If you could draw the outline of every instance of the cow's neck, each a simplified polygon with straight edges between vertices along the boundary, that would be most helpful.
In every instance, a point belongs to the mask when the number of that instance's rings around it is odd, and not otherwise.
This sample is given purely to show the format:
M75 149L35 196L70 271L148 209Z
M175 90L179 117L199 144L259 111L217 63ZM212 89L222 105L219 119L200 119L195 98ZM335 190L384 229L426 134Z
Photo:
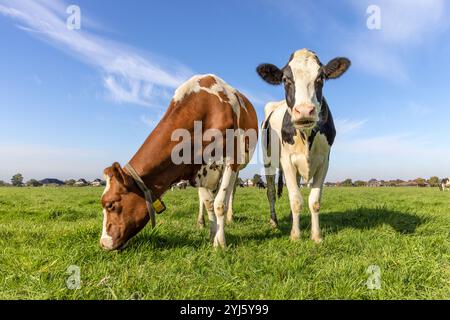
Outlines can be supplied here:
M170 187L173 183L190 176L193 166L186 164L175 165L171 158L173 147L177 145L179 141L172 141L171 137L174 128L180 128L175 124L184 123L177 120L178 116L175 112L170 113L170 109L157 126L145 141L137 152L129 162L133 167L149 189L152 191L155 197L160 198Z

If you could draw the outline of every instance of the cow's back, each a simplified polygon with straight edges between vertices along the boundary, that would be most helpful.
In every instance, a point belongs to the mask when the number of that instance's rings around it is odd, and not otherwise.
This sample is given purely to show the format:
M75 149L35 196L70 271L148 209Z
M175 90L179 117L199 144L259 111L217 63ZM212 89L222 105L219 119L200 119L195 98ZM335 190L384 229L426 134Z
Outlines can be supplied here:
M240 138L245 139L242 134L236 132L237 129L241 129L243 133L253 132L255 137L255 142L244 141L241 145L243 148L239 150L235 147L234 154L234 163L233 167L236 171L242 169L250 160L256 145L258 134L258 127L256 111L250 101L241 93L229 85L220 78L211 74L206 75L198 75L191 78L177 89L173 98L169 109L165 117L170 118L170 114L176 113L184 119L181 124L186 126L186 123L201 122L203 134L208 130L220 131L222 135L222 141L227 142L226 138L227 130L233 130ZM204 162L190 179L194 185L214 189L212 186L219 182L223 168L222 164L212 163L203 158ZM224 143L222 155L227 155L227 150L226 143ZM204 140L202 154L209 142ZM243 155L238 162L237 158ZM193 128L185 128L191 131ZM239 145L235 142L235 146Z

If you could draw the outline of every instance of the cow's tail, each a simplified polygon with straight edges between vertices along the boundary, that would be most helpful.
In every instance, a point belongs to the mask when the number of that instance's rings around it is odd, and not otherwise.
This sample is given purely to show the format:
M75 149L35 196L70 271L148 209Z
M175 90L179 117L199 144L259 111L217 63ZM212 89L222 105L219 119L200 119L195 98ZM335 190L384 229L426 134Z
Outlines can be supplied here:
M284 182L283 184L283 172L281 166L279 169L279 174L277 186L277 195L279 199L282 195Z

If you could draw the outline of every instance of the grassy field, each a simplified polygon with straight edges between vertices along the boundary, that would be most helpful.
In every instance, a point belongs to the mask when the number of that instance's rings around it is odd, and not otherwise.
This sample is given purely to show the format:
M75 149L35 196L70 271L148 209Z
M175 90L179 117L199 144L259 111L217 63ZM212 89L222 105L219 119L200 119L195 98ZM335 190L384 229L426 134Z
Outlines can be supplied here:
M268 206L264 191L253 189L238 189L235 206L235 222L226 228L228 250L214 251L209 244L208 228L201 230L196 228L197 198L195 189L168 192L164 199L169 210L157 217L158 225L154 231L149 226L131 242L128 248L121 252L103 252L98 245L102 222L99 200L102 188L0 188L0 299L309 299L450 299L449 237L450 225L450 192L441 192L435 189L397 188L329 188L325 190L321 215L321 225L325 241L318 246L309 240L310 216L306 209L301 217L302 239L295 243L289 241L290 219L286 193L277 204L281 230L272 230L268 223ZM69 290L66 286L67 270L72 264L80 267L81 289ZM366 286L370 274L366 272L371 265L379 266L381 274L381 288L373 291Z

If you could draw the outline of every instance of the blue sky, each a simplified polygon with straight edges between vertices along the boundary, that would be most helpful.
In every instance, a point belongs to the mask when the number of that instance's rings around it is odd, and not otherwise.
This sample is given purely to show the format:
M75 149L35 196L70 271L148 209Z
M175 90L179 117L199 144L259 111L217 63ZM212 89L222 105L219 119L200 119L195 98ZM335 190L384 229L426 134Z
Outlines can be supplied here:
M0 116L0 179L8 181L13 174L21 172L25 178L96 178L114 161L124 163L131 158L163 114L176 87L194 74L214 73L247 95L254 105L262 122L264 104L272 100L281 100L284 95L282 88L269 86L257 77L255 69L259 63L268 62L283 66L292 52L305 47L316 51L323 63L337 56L346 56L352 60L353 66L342 78L326 83L324 91L337 124L338 136L332 151L328 180L379 178L383 179L450 176L449 84L450 64L449 4L442 0L349 0L336 2L326 1L183 1L88 1L0 0ZM66 28L67 8L72 3L81 8L81 30L70 30ZM368 5L376 4L381 10L381 30L369 30L366 25ZM260 165L250 165L242 175L247 177L261 171Z

